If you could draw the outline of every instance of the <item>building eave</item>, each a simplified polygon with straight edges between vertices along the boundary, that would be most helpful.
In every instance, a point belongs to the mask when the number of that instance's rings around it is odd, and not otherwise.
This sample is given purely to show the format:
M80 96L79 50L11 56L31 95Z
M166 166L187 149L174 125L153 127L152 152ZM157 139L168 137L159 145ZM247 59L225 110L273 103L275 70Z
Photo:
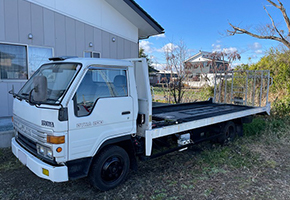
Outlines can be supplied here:
M164 28L159 24L143 9L133 0L104 0L107 2L119 12L127 19L138 28L139 32L139 34L138 38L141 39L145 39L149 37L154 35L158 35L164 33Z
M190 57L186 60L185 59L184 63L187 62L188 62L196 57L197 57L202 54L201 50L200 52Z
M203 51L199 51L198 53L190 57L186 60L185 59L184 63L189 62L205 62L214 60L212 58L204 57L203 58L203 54L210 54L210 52ZM229 63L228 61L224 60L215 60L216 63ZM200 57L203 59L200 61L191 61L194 60L196 58L197 58Z

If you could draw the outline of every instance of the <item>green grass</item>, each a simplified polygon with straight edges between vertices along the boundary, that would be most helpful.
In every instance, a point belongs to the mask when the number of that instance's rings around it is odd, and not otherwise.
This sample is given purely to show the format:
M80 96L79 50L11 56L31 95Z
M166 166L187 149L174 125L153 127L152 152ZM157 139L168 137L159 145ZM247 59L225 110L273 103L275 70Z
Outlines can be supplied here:
M211 87L204 87L200 89L196 89L188 88L183 89L184 93L182 100L183 103L190 102L199 101L203 101L207 100L211 97L213 97L213 88ZM154 97L153 101L168 103L166 99L160 100L160 98L164 98L164 96L168 97L169 94L169 96L171 95L167 87L155 87L153 88L154 92ZM173 100L171 96L171 101L173 101Z
M259 158L257 154L252 152L251 151L248 147L248 146L237 141L229 146L226 147L220 146L214 148L206 149L202 152L198 158L198 161L199 165L203 166L203 174L211 175L219 173L226 173L228 169L229 170L240 168L248 168L256 164L258 164L259 160L257 159Z
M249 168L254 168L258 166L263 167L274 168L278 165L276 161L268 155L264 155L261 149L268 148L278 148L284 144L290 145L290 120L287 118L263 117L256 117L251 124L244 124L244 131L245 135L243 138L239 138L228 146L222 146L218 145L203 147L201 143L200 145L203 150L200 155L198 155L196 159L201 170L193 173L200 173L209 176L217 174L223 174L230 170Z
M244 135L248 136L257 135L258 135L264 132L266 128L267 124L266 122L267 118L262 117L258 117L253 119L252 123L244 124Z

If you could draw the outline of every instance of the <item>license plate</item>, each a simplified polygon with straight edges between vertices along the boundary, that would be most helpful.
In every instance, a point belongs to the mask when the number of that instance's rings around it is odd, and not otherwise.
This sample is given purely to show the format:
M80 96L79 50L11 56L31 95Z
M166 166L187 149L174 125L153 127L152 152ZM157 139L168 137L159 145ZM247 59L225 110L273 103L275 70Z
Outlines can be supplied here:
M27 158L25 154L21 151L19 149L18 153L18 157L21 162L25 165L27 164Z

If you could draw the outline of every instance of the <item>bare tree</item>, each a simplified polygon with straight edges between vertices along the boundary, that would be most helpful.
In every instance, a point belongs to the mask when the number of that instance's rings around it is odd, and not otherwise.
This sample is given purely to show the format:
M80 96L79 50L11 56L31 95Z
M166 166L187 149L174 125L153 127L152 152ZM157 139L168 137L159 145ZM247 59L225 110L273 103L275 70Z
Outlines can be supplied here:
M170 93L173 97L175 103L181 103L184 93L184 82L186 79L187 75L185 72L185 67L184 60L185 62L187 55L188 57L188 50L186 46L183 41L180 41L179 44L175 45L171 43L168 44L164 49L164 51L166 59L166 65L165 70L167 70L171 72L171 76L169 81L168 86Z
M216 51L218 52L213 52L211 55L212 60L211 63L213 67L213 71L211 72L214 72L217 79L219 76L219 88L218 86L219 94L219 102L226 102L227 96L226 98L226 90L228 90L229 90L227 82L227 73L233 70L231 68L233 61L242 59L241 58L240 54L236 51L227 52L225 51ZM227 58L227 62L226 60Z
M288 30L287 31L281 30L278 29L277 26L269 12L267 10L265 6L264 5L264 9L268 15L271 21L271 24L267 24L258 32L260 33L255 33L251 32L248 30L241 28L230 23L229 24L232 28L232 30L227 30L228 34L229 35L242 34L246 34L256 38L274 40L280 42L285 45L289 50L290 48L290 21L285 9L283 5L280 0L276 0L279 2L277 3L276 3L271 0L267 0L268 2L278 9L279 9L283 16L286 26Z
M212 65L214 69L214 72L226 72L231 70L231 68L233 61L240 60L241 58L240 54L235 50L236 51L227 52L223 51L219 51L211 53L210 56L212 59L210 62ZM218 69L218 61L222 62L221 69ZM226 60L227 58L227 62Z

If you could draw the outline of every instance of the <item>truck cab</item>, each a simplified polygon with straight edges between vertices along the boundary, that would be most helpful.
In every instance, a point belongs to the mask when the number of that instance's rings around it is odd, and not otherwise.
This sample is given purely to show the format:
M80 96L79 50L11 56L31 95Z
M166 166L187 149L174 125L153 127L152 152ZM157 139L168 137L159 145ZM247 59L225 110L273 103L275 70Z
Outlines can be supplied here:
M121 154L132 154L132 138L137 132L137 122L138 113L142 112L148 119L143 124L143 130L150 128L149 119L151 104L151 98L147 67L145 59L125 60L98 59L72 58L61 57L52 58L50 62L41 66L17 94L14 94L13 116L15 136L12 140L12 151L19 160L38 176L56 182L61 182L87 176L90 172L92 165L97 166L102 161L95 161L95 156L101 152L112 152L112 145L117 143L122 147ZM104 181L103 186L98 186L98 188L105 190L120 182L119 178L127 175L129 168L128 155L123 156L115 155L104 161L101 165L106 168L101 171ZM138 69L135 65L141 65ZM136 82L140 82L138 88Z

